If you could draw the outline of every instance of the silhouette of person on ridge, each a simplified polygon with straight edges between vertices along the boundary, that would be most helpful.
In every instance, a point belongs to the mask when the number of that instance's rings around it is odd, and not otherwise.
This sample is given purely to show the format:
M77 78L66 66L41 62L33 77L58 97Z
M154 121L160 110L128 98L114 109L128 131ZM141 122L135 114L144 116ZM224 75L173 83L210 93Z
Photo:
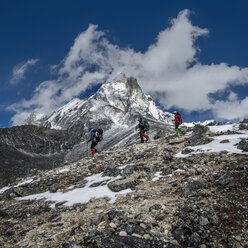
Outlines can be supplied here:
M93 155L97 152L99 151L95 148L99 141L100 142L102 138L103 131L102 129L98 129L96 130L92 128L89 128L90 135L90 139L87 142L88 144L91 140L92 141L91 145L90 149L91 148L92 155Z
M148 120L143 120L140 116L138 119L139 124L137 125L136 129L139 128L140 137L141 141L141 143L144 143L144 138L145 136L147 142L149 140L149 136L146 134L144 133L147 132L149 129L149 125L147 121Z
M179 125L183 124L182 123L182 119L180 113L176 111L174 111L174 120L171 120L175 122L175 131L176 135L177 135L179 131L184 134L184 130L179 128Z

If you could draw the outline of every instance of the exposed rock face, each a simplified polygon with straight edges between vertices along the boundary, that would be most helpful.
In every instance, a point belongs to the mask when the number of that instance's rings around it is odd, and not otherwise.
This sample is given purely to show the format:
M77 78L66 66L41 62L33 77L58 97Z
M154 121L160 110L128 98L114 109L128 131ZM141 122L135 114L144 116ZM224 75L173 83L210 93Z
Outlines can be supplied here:
M120 147L97 154L93 157L52 170L38 172L36 176L12 186L0 195L0 247L70 247L79 248L94 247L109 248L120 247L131 248L156 247L160 248L199 247L224 247L245 248L248 244L247 230L248 222L248 187L247 178L248 174L247 155L241 154L229 154L225 152L203 153L178 159L174 155L187 147L190 136L186 135L179 138L174 136L152 140L146 143ZM120 192L115 201L110 201L110 196L99 196L88 201L79 203L85 196L79 194L73 205L68 204L71 198L62 199L61 195L79 190L89 184L89 188L94 191L105 186L113 193ZM50 202L49 198L36 200L34 196L29 200L24 197L43 193L45 198L45 192L51 196L60 196L55 202ZM91 181L94 177L100 177L98 184ZM122 194L124 189L129 193Z
M0 168L1 166L0 175L0 186L4 186L8 183L13 182L16 178L25 176L29 174L35 173L34 169L42 170L56 167L62 164L67 151L71 149L76 144L80 142L80 136L76 135L71 131L53 130L44 127L30 126L18 126L10 128L4 128L0 129Z

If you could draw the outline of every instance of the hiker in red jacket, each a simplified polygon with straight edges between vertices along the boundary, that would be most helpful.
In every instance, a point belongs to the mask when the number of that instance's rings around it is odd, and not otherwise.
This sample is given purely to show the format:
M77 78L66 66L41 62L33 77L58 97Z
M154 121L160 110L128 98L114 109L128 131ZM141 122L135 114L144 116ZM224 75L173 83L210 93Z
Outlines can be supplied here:
M180 113L179 113L176 111L174 111L174 120L171 120L175 122L175 132L177 135L179 131L184 134L184 130L179 128L179 125L183 124L182 123L182 119Z

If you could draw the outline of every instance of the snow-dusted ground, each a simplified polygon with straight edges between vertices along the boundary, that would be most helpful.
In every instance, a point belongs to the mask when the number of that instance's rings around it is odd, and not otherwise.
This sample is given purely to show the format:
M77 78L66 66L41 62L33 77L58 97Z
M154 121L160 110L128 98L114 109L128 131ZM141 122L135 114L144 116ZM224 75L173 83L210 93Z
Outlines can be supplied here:
M114 203L116 199L118 194L126 194L132 192L132 190L128 189L118 192L112 192L106 184L121 178L121 176L113 177L102 177L102 172L85 178L87 182L85 186L81 188L77 188L67 192L60 192L52 193L48 191L43 193L31 195L25 197L15 198L21 200L32 200L36 199L37 200L45 198L47 202L48 201L55 202L50 207L54 207L57 202L65 202L64 205L71 206L76 203L86 203L93 199L97 199L106 197L110 199L109 203ZM102 182L102 184L96 187L91 187L89 186L95 183L100 183L98 182Z
M196 154L208 152L215 152L226 151L229 153L247 154L248 156L248 152L244 152L236 147L236 146L240 141L242 139L248 138L248 131L240 131L239 129L240 134L235 134L225 135L215 136L213 141L209 143L204 145L194 146L188 146L187 148L194 150L194 151L188 154L183 154L180 152L174 156L178 157L187 157ZM236 124L229 124L231 125L213 126L209 126L210 131L213 132L221 132L221 131L225 132L229 130L232 131L238 131L238 125ZM219 143L223 140L227 140L230 142L224 143Z

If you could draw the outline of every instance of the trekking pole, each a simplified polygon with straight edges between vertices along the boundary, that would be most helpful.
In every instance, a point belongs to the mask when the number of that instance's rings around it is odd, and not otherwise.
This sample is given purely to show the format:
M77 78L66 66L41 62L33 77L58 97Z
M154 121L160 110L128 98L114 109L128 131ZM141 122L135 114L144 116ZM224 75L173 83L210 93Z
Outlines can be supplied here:
M89 146L87 142L86 141L87 147L87 155L89 158Z

